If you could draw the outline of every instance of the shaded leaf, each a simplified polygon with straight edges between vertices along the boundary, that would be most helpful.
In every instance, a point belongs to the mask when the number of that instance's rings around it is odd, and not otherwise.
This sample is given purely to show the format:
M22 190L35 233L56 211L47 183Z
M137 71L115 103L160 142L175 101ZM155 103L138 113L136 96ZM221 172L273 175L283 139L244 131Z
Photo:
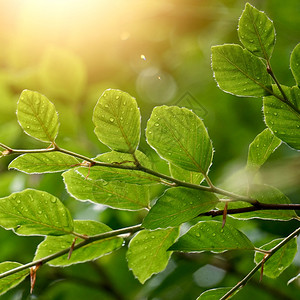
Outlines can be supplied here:
M10 194L12 195L0 199L0 226L1 226L7 229L13 229L15 233L22 235L64 235L73 231L73 221L69 212L59 199L48 193L36 190L28 189L21 192Z
M188 221L197 216L201 213L206 212L214 208L218 202L218 198L213 194L208 192L197 190L193 190L181 187L177 187L168 189L157 201L155 205L150 210L143 222L143 226L148 229L163 228L180 225L180 224Z
M276 278L292 263L297 252L297 240L298 239L294 238L274 253L269 260L264 264L263 273L266 276L272 278ZM282 241L284 239L276 239L259 248L265 250L270 250ZM265 254L256 251L254 260L258 264L263 258Z
M215 46L212 47L212 67L214 72L214 76L219 86L223 91L239 96L258 97L268 95L272 93L270 77L266 70L266 67L260 59L252 54L247 50L238 45L232 44L225 44L227 45Z
M181 236L175 244L169 248L169 250L185 252L199 252L210 251L216 253L237 249L250 250L254 249L254 247L250 240L241 232L232 226L233 225L227 224L222 230L222 223L215 221L201 221L195 225L190 228L188 232Z
M24 280L29 274L29 268L24 270L16 273L6 277L0 279L0 295L4 294L6 292L16 286ZM4 262L0 263L0 274L1 274L15 268L22 266L20 263L7 261L8 262Z
M25 133L39 140L46 142L54 142L58 133L59 124L58 119L58 115L52 102L51 102L43 95L37 92L32 91L28 90L24 90L21 94L18 102L17 109L17 117L19 122Z
M195 184L199 184L203 181L204 177L202 173L190 171L179 167L171 163L169 164L169 168L171 176L179 180L186 182Z
M204 292L195 300L212 300L221 299L221 297L225 295L231 288L214 288L216 289L211 289Z
M248 153L247 168L249 170L253 172L254 172L258 171L261 166L266 162L269 157L277 148L281 144L281 140L274 136L270 129L265 129L259 134L255 137L254 141L250 144Z
M9 169L15 169L27 173L31 174L48 173L57 172L65 170L75 166L81 162L74 157L63 153L57 152L50 152L46 153L32 153L20 155L9 164Z
M123 239L119 237L113 237L104 239L93 242L73 251L69 260L68 258L68 254L66 254L49 262L48 264L54 266L66 266L71 265L75 263L80 263L88 261L94 260L117 249L121 247L123 242ZM71 246L74 239L74 235L67 235L56 237L50 236L46 237L44 241L38 245L37 251L35 255L34 260L38 260L42 258L68 248ZM74 223L74 231L80 234L90 236L106 232L113 230L106 225L102 223L94 221L90 221L84 220L85 221L75 220ZM83 240L78 238L75 245Z
M207 131L201 119L191 111L185 108L181 108L174 106L162 106L158 107L155 107L147 124L146 135L147 141L156 151L162 157L173 164L190 171L194 171L206 174L211 164L213 155L212 144Z
M72 169L63 174L64 180L68 193L76 199L86 201L88 200L115 208L129 210L137 210L149 207L149 187L140 185L130 184L118 181L114 182L109 182L102 180L93 180L88 177L87 179L81 174Z
M284 103L278 99L274 96L269 96L263 98L263 109L265 118L265 122L267 126L271 129L275 136L276 136L293 148L299 150L300 148L300 113L296 111L288 105ZM300 110L300 89L296 87L289 88L289 87L282 86L283 89L289 101L296 107ZM278 96L282 97L282 96L277 87L274 86L274 91Z
M290 61L290 65L293 75L298 86L300 86L300 43L296 45L296 46L293 50L291 54Z
M140 140L140 113L135 98L124 92L119 90L107 89L99 99L95 107L93 115L93 120L95 127L95 133L100 141L112 149L118 151L131 153L135 152Z
M154 274L163 271L166 267L172 252L167 250L174 242L178 236L179 232L178 228L170 228L168 229L159 229L154 231L148 230L143 230L138 233L130 242L127 254L128 265L131 270L138 280L143 283Z
M245 48L257 56L265 59L269 61L273 51L275 43L275 29L273 23L267 16L265 13L258 10L254 7L248 3L246 3L245 8L240 18L238 32L239 38Z

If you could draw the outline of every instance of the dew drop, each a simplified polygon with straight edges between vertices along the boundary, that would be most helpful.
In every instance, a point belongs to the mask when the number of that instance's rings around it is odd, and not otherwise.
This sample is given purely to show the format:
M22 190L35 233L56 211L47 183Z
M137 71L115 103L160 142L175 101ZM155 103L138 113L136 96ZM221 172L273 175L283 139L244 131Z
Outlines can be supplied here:
M108 108L108 104L103 105L107 108Z
M22 202L18 199L16 202L19 204Z
M52 203L56 203L57 199L56 201L56 198L52 198L51 201Z
M116 100L120 99L120 96L116 96Z
M30 129L30 126L28 125L25 127L28 129Z
M152 131L148 131L149 134L152 134Z
M275 130L274 129L274 133L277 133L279 131Z
M276 112L274 112L274 116L277 116L279 114Z
M193 202L191 200L190 205L193 205Z
M39 213L41 216L42 212L43 211L38 211L38 215Z
M107 97L107 95L108 94L104 93L103 97Z
M126 101L124 101L123 103L124 107L126 105Z
M151 236L152 239L155 239L155 236Z
M111 117L109 120L111 121L109 122L114 122L114 118Z
M196 233L196 236L199 237L200 237L200 233Z
M155 123L155 126L158 127L159 125L159 123Z
M214 233L211 235L214 237L217 235Z

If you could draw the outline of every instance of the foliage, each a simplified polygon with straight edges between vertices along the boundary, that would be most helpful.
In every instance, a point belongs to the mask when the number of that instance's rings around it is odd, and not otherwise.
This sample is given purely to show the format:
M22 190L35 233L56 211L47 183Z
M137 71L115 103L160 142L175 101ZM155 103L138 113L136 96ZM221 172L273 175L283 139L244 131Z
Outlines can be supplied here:
M199 295L198 299L226 299L240 291L258 270L267 277L276 278L291 265L297 252L296 238L300 232L299 226L287 236L280 239L274 239L259 248L239 227L239 220L255 219L277 221L300 220L295 211L300 209L300 204L292 204L289 198L277 188L258 182L257 177L260 169L282 142L294 150L300 150L300 134L299 43L291 53L290 66L297 85L290 87L281 85L275 76L270 62L275 44L275 31L273 23L264 13L247 3L239 20L238 35L243 47L235 44L212 46L212 67L215 79L221 90L237 96L252 97L263 97L263 111L266 127L249 146L248 158L245 170L248 182L237 189L227 190L214 185L209 174L213 159L214 148L204 121L191 110L183 107L162 105L154 108L147 123L144 141L141 132L142 127L140 110L135 98L120 90L108 89L103 92L94 109L92 119L96 136L108 151L93 158L62 147L59 140L59 115L53 103L40 93L28 89L22 92L17 105L17 118L24 132L31 137L47 144L46 148L32 149L14 149L1 142L1 157L18 154L9 164L9 168L28 174L37 174L62 172L63 182L68 194L77 200L100 204L128 214L135 212L140 213L141 223L114 230L104 223L88 220L75 220L65 204L54 195L35 189L26 189L0 199L0 226L19 235L45 237L37 248L32 262L24 265L8 261L1 263L0 292L4 293L19 284L30 272L31 290L34 288L37 270L43 264L59 267L92 261L121 248L126 248L128 267L142 285L150 278L165 269L173 254L180 256L186 253L220 253L234 250L254 255L255 267L233 287L209 290ZM140 145L146 143L152 148L153 152L142 152ZM44 78L46 86L56 82L58 94L61 88L55 78L48 81ZM222 220L212 221L205 218L222 216ZM151 156L155 150L158 161L154 162ZM164 173L158 169L162 166L168 166ZM75 99L81 93L76 92Z

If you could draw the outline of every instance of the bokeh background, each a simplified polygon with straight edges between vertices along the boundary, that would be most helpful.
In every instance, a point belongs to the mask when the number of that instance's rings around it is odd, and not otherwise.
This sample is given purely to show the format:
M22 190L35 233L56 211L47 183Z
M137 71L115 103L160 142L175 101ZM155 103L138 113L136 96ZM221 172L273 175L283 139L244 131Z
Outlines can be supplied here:
M163 104L185 106L191 109L203 119L207 127L215 149L214 161L210 172L213 182L222 185L242 185L242 171L246 163L248 147L256 135L264 129L261 99L236 97L221 91L214 80L210 64L211 46L226 43L239 43L237 35L237 23L246 1L227 0L5 0L0 0L0 141L14 148L34 148L46 146L23 134L15 115L17 99L23 89L36 90L46 95L55 105L58 111L61 125L57 142L62 147L93 157L108 150L96 139L91 119L93 108L102 92L108 88L121 89L136 97L142 116L143 130L154 106ZM125 258L125 248L94 262L60 269L45 266L39 271L34 294L29 296L29 279L0 299L126 299L195 299L205 289L220 286L234 286L253 266L253 254L230 252L221 255L201 254L177 254L173 256L166 270L148 281L143 287L128 270ZM5 157L0 160L0 198L29 187L47 191L60 198L69 207L75 219L91 219L104 222L115 229L140 223L144 213L119 211L76 201L66 193L60 174L35 175L30 176L6 169L12 157ZM254 0L250 3L267 13L274 22L277 34L276 46L271 63L280 83L291 86L295 84L289 68L289 55L299 41L300 33L300 2L296 0ZM281 189L295 203L299 202L300 165L299 154L283 144L272 156L261 172L261 181ZM299 272L300 259L297 255L293 265L276 280L265 278L260 285L257 276L235 299L300 299L299 281L287 286L287 281ZM35 237L20 237L0 227L0 261L10 260L25 263L31 261L36 247L42 239ZM250 237L259 246L274 238L288 235L298 225L294 222L244 221L230 220ZM140 149L150 156L158 170L167 172L167 167L142 140Z

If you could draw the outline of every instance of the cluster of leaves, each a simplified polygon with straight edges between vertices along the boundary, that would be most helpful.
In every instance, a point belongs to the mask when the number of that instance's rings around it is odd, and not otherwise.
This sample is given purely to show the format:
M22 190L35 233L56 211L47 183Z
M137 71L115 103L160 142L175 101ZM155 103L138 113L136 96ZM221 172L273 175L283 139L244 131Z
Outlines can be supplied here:
M37 174L65 171L62 175L68 193L77 200L92 202L123 210L144 210L148 211L141 225L115 230L100 222L73 220L69 211L59 199L46 192L28 189L0 199L0 226L12 230L19 235L40 235L45 237L38 247L31 266L47 263L53 266L64 266L96 259L122 247L124 238L121 234L139 232L132 237L128 246L127 257L129 267L142 284L154 274L164 270L173 252L209 252L217 253L234 250L253 250L258 268L264 264L264 275L277 278L291 263L297 251L296 237L299 230L285 239L275 240L257 249L245 234L230 224L224 225L227 212L239 219L255 218L286 221L299 218L293 209L287 209L291 201L276 188L255 183L255 174L282 141L295 149L300 150L300 46L296 46L291 55L291 68L298 86L290 87L281 86L272 71L270 60L275 42L275 30L272 22L266 15L247 3L239 22L238 35L245 49L238 45L221 45L212 48L212 65L216 81L221 89L238 96L263 97L265 123L269 127L259 134L250 146L247 164L249 175L249 186L233 193L215 187L208 176L213 157L213 146L203 121L189 109L172 106L155 107L147 123L146 134L147 142L169 166L169 174L158 173L148 157L138 149L141 133L141 121L140 112L135 99L128 94L118 90L106 90L96 104L93 115L96 137L112 151L91 158L60 148L56 141L59 130L58 115L54 106L44 95L28 90L23 91L18 102L17 111L18 121L26 134L50 145L47 149L17 150L2 144L2 155L21 154L10 163L9 168L30 174ZM20 283L29 273L28 266L13 262L2 262L0 266L0 294ZM179 236L181 225L203 215L214 215L221 211L224 217L223 223L219 221L199 221ZM215 299L237 291L225 288L204 292L198 299ZM161 186L164 191L161 195L153 192L157 186Z

